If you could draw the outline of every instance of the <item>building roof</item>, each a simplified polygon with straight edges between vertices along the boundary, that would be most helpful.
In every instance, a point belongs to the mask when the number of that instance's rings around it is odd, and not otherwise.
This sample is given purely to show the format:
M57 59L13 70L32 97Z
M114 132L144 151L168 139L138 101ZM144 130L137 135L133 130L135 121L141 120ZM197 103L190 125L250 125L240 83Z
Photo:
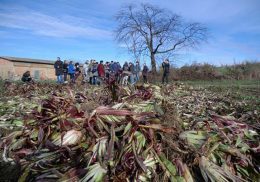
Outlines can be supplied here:
M53 66L54 62L55 61L47 60L37 59L23 58L13 57L1 56L0 58L10 61L14 62L18 62L31 63L46 64L52 64Z

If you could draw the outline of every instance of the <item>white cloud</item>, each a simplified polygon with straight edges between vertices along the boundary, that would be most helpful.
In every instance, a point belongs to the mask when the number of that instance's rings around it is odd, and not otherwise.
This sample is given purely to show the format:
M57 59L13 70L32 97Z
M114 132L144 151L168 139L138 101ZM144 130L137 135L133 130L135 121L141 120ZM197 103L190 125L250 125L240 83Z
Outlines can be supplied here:
M100 28L96 28L93 23L90 25L82 19L75 17L70 17L70 19L66 20L66 17L60 18L54 17L35 11L28 9L22 8L18 8L13 11L14 9L7 11L0 11L0 26L4 27L20 29L27 30L35 34L53 37L68 38L73 37L77 37L95 39L102 39L111 37L111 31ZM73 18L73 22L71 21Z

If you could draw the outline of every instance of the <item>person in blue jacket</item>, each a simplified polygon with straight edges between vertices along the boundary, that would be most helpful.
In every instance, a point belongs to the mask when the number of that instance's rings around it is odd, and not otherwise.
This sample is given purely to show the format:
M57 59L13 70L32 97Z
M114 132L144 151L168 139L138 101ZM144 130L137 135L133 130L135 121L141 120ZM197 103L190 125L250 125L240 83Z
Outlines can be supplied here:
M68 73L70 76L70 80L73 84L75 81L75 67L72 61L71 60L68 66Z
M114 61L111 61L109 67L110 72L113 73L114 73L115 69L114 71Z

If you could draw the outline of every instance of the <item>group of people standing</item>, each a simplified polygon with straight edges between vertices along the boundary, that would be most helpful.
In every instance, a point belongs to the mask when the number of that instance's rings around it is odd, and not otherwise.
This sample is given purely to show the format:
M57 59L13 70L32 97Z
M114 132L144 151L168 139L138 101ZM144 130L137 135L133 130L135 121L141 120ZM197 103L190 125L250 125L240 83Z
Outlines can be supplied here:
M143 78L143 83L148 83L148 74L149 70L147 65L143 64L142 70L139 61L134 62L136 63L129 62L125 62L122 67L119 62L115 62L113 61L104 63L104 61L97 62L96 60L85 61L81 72L80 64L77 61L74 65L71 60L68 64L66 60L62 61L58 58L54 65L55 71L57 78L58 83L68 83L68 75L69 75L71 83L74 83L81 73L83 76L83 81L92 85L98 85L102 84L104 80L112 78L119 84L125 85L130 84L134 84L140 80L140 76L144 77ZM168 83L168 78L170 70L169 60L167 58L162 64L163 72L162 83Z
M140 74L142 74L146 79L143 80L146 84L147 82L148 67L145 64L142 71L140 66L139 61L136 61L136 64L125 62L123 66L118 62L113 61L104 63L105 62L101 61L99 63L94 60L89 60L91 61L86 61L84 65L83 66L83 71L84 81L94 85L96 84L100 84L106 79L108 79L113 78L117 83L126 85L127 84L133 84L139 81L140 79Z
M55 74L57 77L57 82L60 83L67 83L68 81L68 74L70 78L70 81L73 83L75 83L76 79L77 79L81 72L80 68L80 64L78 62L74 64L73 63L71 60L68 64L66 60L63 61L62 62L58 56L56 63L55 61L54 66L55 70Z

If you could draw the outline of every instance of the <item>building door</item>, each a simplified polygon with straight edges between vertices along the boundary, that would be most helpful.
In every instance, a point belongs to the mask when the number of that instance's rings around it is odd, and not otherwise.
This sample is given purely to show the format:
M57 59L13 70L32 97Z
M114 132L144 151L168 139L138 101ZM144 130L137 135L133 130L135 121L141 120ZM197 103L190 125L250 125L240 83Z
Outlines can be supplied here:
M35 70L34 73L34 78L35 80L39 80L40 78L40 71L39 70Z

